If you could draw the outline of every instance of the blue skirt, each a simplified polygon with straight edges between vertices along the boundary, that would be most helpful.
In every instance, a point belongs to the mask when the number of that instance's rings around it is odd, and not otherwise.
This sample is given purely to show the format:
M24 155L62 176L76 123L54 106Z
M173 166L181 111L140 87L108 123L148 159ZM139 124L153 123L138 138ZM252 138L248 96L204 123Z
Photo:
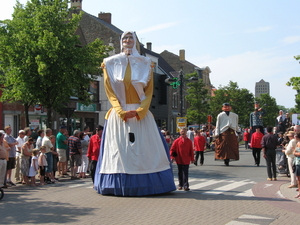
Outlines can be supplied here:
M106 122L105 122L100 148L100 152L97 165L94 182L94 186L96 191L100 194L106 195L127 196L139 196L159 194L169 192L176 190L176 187L174 183L174 179L171 161L170 164L170 168L166 170L158 172L146 174L128 174L124 173L104 174L100 173L100 168L101 168L103 152L105 151L104 146L106 131ZM169 153L169 149L167 144L165 140L160 131L157 128L157 132L159 132L161 139L164 145L165 151L170 161Z

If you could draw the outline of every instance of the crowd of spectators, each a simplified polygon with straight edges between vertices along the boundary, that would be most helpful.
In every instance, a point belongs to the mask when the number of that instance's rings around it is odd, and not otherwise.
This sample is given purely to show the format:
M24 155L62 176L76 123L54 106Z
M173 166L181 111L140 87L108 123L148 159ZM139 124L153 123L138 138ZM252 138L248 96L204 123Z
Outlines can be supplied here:
M12 137L12 129L9 125L0 131L0 187L5 188L19 184L28 185L33 187L41 185L51 184L59 182L60 178L65 178L69 177L73 180L90 177L94 180L95 167L99 154L101 137L103 128L100 124L92 136L89 127L85 127L83 131L75 130L70 137L66 126L61 126L57 135L53 135L51 129L41 130L32 130L28 127L18 131L18 137ZM15 183L12 179L12 174L15 174Z

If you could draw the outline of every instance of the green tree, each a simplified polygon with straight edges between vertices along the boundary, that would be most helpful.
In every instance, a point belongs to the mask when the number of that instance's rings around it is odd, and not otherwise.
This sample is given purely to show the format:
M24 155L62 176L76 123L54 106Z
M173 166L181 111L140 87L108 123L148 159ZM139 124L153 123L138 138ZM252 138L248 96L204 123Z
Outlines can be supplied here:
M2 100L20 101L28 105L39 103L43 105L47 110L48 122L47 126L51 128L52 114L53 109L61 114L66 105L69 100L70 96L77 97L82 104L89 104L90 100L87 88L91 81L95 79L95 76L100 75L100 64L110 49L99 40L97 40L85 46L81 44L79 38L75 33L78 28L82 13L68 9L68 0L31 0L24 6L17 1L11 20L0 21L0 69L4 71L5 76L0 77L3 84L3 93Z
M211 97L210 107L213 118L214 124L216 121L217 115L221 112L221 108L223 103L227 102L228 103L232 106L232 111L239 115L239 124L246 127L249 126L249 116L252 111L253 111L254 99L253 94L247 89L243 88L239 88L238 84L235 82L230 81L228 85L226 86L221 86L214 92L215 96Z
M261 94L259 98L256 98L256 101L258 101L260 105L260 107L264 108L266 110L266 114L263 117L263 121L264 127L271 126L275 126L276 124L276 118L278 115L280 109L276 103L276 99L272 97L268 94Z
M279 109L279 110L283 110L283 112L289 112L290 109L285 107L286 106L278 105L277 105Z
M210 97L208 94L208 90L205 86L202 79L197 80L199 81L189 82L187 84L187 93L188 93L185 97L190 106L187 110L187 116L189 123L194 123L199 125L207 122L207 116L209 113L209 104L208 102ZM193 77L197 77L197 73L195 72L193 73L184 75L186 79L188 79Z
M293 77L285 84L288 86L292 86L295 91L296 89L297 94L295 96L295 100L296 104L295 107L297 110L300 110L300 77ZM299 60L299 58L295 58L298 60ZM298 57L300 57L299 55Z

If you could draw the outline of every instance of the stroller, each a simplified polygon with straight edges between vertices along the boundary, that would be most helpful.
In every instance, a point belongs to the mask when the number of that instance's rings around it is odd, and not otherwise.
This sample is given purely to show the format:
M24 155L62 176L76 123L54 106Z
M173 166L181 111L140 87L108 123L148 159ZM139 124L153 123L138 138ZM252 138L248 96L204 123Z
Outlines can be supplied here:
M289 177L290 175L288 166L287 161L287 159L284 152L282 152L283 148L281 147L276 149L275 148L276 154L276 161L277 173L280 174L284 174Z

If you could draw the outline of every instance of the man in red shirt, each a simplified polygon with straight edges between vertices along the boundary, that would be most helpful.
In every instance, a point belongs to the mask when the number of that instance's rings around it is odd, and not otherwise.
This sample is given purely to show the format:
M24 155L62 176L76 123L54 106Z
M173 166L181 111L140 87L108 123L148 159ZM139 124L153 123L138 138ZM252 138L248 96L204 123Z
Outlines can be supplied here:
M255 165L259 166L260 162L260 156L262 147L261 142L262 139L264 135L260 130L259 126L257 129L256 127L256 132L253 133L252 136L250 144L250 146L252 149L252 153L255 161Z
M91 161L90 166L90 170L93 183L94 183L94 179L95 175L96 167L100 151L100 146L102 134L103 128L103 126L99 125L98 126L96 129L96 134L91 137L89 143L88 149L87 156Z
M196 155L194 164L197 166L197 164L199 156L200 154L200 165L203 165L204 159L204 151L206 146L206 142L205 137L201 135L199 130L196 130L196 137L194 139L194 145L195 155Z
M184 128L180 130L180 137L175 140L172 145L170 151L172 162L176 161L178 168L178 175L179 185L178 190L182 190L183 187L185 191L191 190L189 189L188 176L189 164L194 162L194 157L193 144L191 140L187 137L187 130Z

